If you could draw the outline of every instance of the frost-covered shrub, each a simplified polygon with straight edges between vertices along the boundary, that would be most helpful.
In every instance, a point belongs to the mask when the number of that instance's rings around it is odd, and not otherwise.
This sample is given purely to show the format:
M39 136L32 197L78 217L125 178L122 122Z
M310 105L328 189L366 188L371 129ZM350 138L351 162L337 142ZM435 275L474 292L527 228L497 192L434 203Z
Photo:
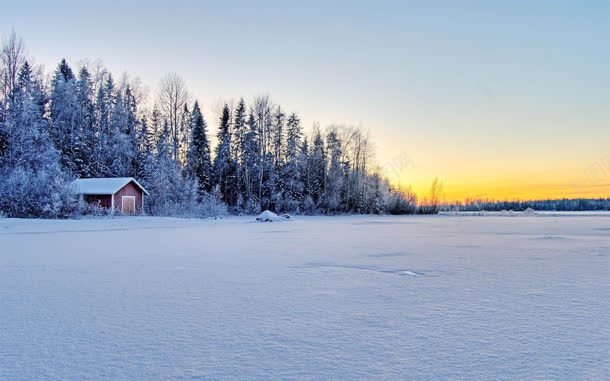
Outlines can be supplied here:
M82 206L81 213L82 215L95 216L105 216L110 214L110 212L108 208L103 208L105 207L101 206L100 202L92 202L90 203L83 203L83 208Z
M222 197L220 192L218 188L215 188L211 193L203 195L204 196L200 197L198 208L199 212L202 216L220 216L228 214L227 205L222 201Z
M260 204L258 201L254 200L246 200L243 212L246 214L251 215L255 215L260 213L261 209Z
M152 173L148 178L143 180L143 184L150 194L146 197L145 206L145 212L150 215L163 216L186 217L206 217L227 214L227 209L225 204L221 201L220 194L216 191L199 197L196 181L183 177L180 168L172 163L167 163L167 166L160 166L160 170Z
M9 217L32 218L64 218L76 215L80 212L82 204L67 178L59 171L51 168L34 171L19 167L4 171L0 176L0 211Z
M303 204L303 212L306 214L314 214L316 210L316 206L311 196L310 197L309 195L305 197Z
M415 196L411 191L406 191L392 190L389 195L386 202L386 207L387 213L395 215L408 214L414 214L417 210L417 201Z

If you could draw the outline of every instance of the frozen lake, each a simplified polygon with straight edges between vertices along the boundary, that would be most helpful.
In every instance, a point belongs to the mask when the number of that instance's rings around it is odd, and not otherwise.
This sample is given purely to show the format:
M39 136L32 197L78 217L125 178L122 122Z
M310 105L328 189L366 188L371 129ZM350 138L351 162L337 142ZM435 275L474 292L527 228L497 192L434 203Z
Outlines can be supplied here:
M202 221L153 218L123 218L102 220L56 221L0 219L0 380L162 380L287 379L422 379L473 380L568 379L573 380L610 379L610 217L602 215L346 217L302 217L283 223L252 223L253 218Z

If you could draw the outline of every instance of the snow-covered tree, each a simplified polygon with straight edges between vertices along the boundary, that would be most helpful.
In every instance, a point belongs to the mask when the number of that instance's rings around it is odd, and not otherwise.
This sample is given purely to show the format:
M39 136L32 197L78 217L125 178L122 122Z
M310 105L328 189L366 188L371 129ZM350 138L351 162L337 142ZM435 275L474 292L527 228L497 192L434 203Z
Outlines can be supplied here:
M211 159L210 146L207 134L207 124L205 121L198 102L195 102L190 118L190 140L187 158L187 172L189 176L197 181L199 195L212 191L213 171Z
M68 179L61 170L59 155L52 142L48 132L48 122L44 116L45 108L45 97L40 79L35 77L29 64L25 62L21 69L12 96L5 123L1 126L7 137L7 149L2 156L0 171L0 211L12 217L63 217L73 213L78 205L75 193L70 188Z
M186 131L182 123L183 122L184 108L188 101L188 92L186 84L181 77L174 73L169 73L162 78L159 93L159 106L163 117L168 123L170 130L170 139L172 155L175 161L181 160L179 156L182 149L181 145L184 141L182 133Z
M136 122L135 110L132 106L130 97L133 96L128 92L129 88L127 88L124 93L119 92L114 95L108 128L106 132L105 146L103 148L103 153L106 171L106 176L113 177L123 177L132 176L133 172L133 160L135 156L135 136Z
M244 196L245 199L244 212L257 213L260 209L260 180L261 174L260 139L258 126L253 112L250 112L247 124L247 130L244 139L242 165Z
M278 105L273 117L274 122L273 125L272 147L274 156L274 161L278 169L283 160L284 150L284 143L285 113L282 111L280 106Z
M149 176L154 154L154 142L147 119L144 117L139 123L135 135L135 142L136 146L134 163L133 176L140 179L145 178Z
M246 126L246 107L243 98L241 98L233 114L233 140L232 138L233 147L232 151L233 155L233 159L236 164L236 172L235 174L236 186L235 190L236 194L236 204L239 209L243 209L245 203L244 188L243 190L244 181L243 177L244 165L244 154L245 140L247 131Z
M178 148L178 161L182 166L187 166L188 155L189 147L191 139L190 131L191 127L191 112L189 111L188 104L184 103L181 115L180 116L179 132L178 137L179 141Z
M309 156L310 195L316 208L322 208L324 203L326 182L327 164L327 159L324 141L321 133L319 129L315 129L312 150Z
M218 143L216 149L214 161L214 171L215 181L218 186L224 202L231 206L235 205L236 198L235 163L231 151L232 140L230 124L231 117L229 107L225 103L222 113L217 137Z
M89 71L84 67L79 70L78 79L76 83L76 94L78 106L76 120L82 156L79 161L80 165L76 174L80 177L91 177L95 175L95 169L93 159L95 156L95 149L97 138L95 127L95 111L93 83Z
M24 42L13 30L10 35L5 39L3 39L0 49L0 123L3 122L10 100L16 86L19 72L26 60L26 51Z
M327 146L329 153L329 160L328 173L326 179L325 193L324 194L326 211L331 213L340 212L342 201L342 194L344 179L344 170L341 160L342 151L341 142L335 129L331 129L327 136Z
M283 185L283 209L288 212L300 212L303 195L304 186L301 177L300 155L301 155L300 147L302 134L301 130L300 121L296 114L292 113L288 118L286 127L287 131L287 137L285 153L285 162L282 173Z
M89 172L87 160L87 153L86 140L83 135L83 130L80 124L80 105L78 97L76 79L71 69L64 58L58 66L54 74L51 87L50 124L51 137L56 147L60 154L60 160L63 167L67 171L77 176L81 176Z
M95 133L97 137L93 151L93 156L92 161L94 169L94 176L98 177L110 175L111 171L108 167L107 163L108 159L112 152L112 147L109 147L112 128L112 118L115 101L115 88L112 76L109 74L101 79L97 90L95 106Z
M315 210L315 204L311 192L312 188L311 177L311 172L310 163L311 165L310 154L309 141L307 137L304 137L299 154L298 163L301 178L301 182L303 185L303 191L302 193L303 199L301 203L301 210L307 214L312 214Z
M155 105L150 115L150 123L147 130L147 138L151 146L151 150L156 153L157 149L156 147L160 135L163 129L163 123L164 125L163 119L159 110L157 106Z

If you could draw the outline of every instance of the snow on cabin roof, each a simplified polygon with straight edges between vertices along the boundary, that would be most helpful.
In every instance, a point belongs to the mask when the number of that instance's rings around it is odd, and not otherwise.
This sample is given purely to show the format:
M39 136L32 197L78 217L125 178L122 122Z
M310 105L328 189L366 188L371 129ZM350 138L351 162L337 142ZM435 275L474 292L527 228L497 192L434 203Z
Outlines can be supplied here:
M133 182L147 195L149 194L144 187L142 187L133 177L124 177L120 178L95 178L77 179L72 182L72 184L76 189L79 194L88 195L112 195L131 182Z

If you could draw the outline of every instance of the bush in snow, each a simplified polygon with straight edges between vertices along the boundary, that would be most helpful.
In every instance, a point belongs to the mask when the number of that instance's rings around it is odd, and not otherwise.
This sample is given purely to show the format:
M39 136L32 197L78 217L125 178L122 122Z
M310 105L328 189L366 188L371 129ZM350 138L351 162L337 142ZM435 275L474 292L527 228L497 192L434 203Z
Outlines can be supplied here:
M316 210L316 206L311 196L310 197L309 195L305 197L303 204L303 212L306 214L314 214Z
M417 200L415 195L411 191L407 189L408 190L391 190L386 202L386 207L387 213L395 215L410 214L414 214L417 210Z
M161 216L192 217L204 217L222 215L227 214L227 209L225 204L221 201L219 191L214 191L200 196L198 192L198 185L196 181L183 177L177 164L172 162L163 167L158 171L154 171L149 178L143 180L143 184L150 193L146 198L145 207L145 212L152 215Z
M198 209L199 213L203 216L218 216L227 215L228 213L227 205L222 201L222 196L217 186L211 193L207 193L200 197L198 204Z
M110 214L110 210L101 206L99 202L97 203L84 203L84 205L81 211L82 216L83 215L94 216L105 216Z
M61 172L45 170L41 170L36 173L19 167L2 173L0 185L0 211L10 217L41 218L63 218L73 216L79 213L82 206L77 195Z

